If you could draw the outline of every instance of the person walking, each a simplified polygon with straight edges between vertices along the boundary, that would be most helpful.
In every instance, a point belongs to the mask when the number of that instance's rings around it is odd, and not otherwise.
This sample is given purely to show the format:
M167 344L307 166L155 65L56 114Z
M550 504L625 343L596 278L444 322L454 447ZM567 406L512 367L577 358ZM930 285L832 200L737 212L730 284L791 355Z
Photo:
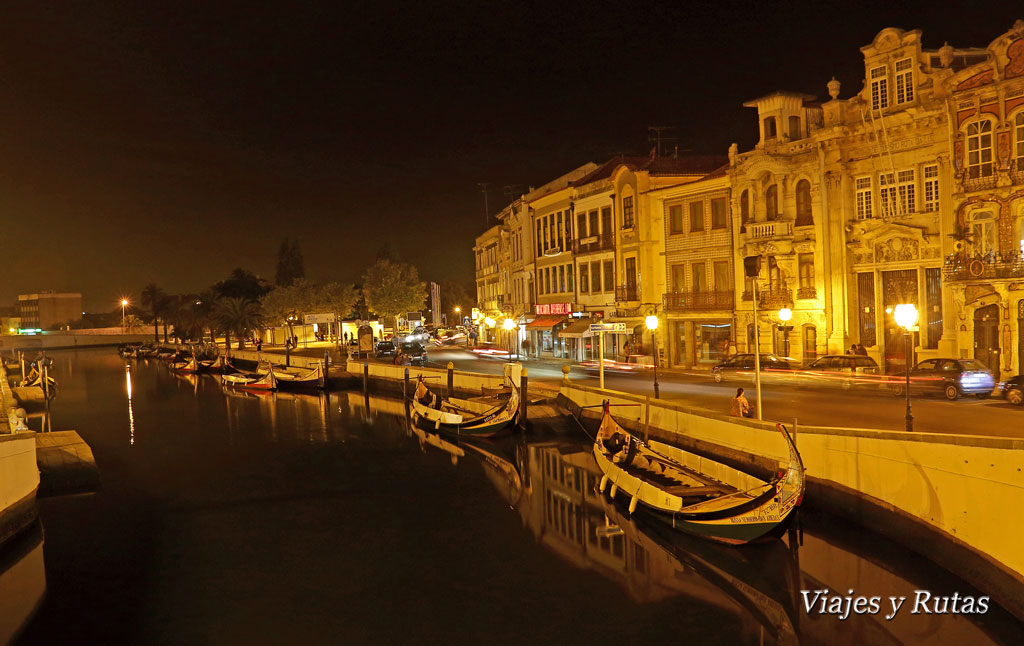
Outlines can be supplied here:
M256 343L256 349L259 354L262 350L262 347L263 343L262 338L257 338Z
M730 415L738 417L751 417L751 410L750 405L744 394L744 390L742 387L737 389L737 393L735 397L732 401Z
M868 353L865 347L862 344L858 343L855 346L855 354L862 356L868 356Z

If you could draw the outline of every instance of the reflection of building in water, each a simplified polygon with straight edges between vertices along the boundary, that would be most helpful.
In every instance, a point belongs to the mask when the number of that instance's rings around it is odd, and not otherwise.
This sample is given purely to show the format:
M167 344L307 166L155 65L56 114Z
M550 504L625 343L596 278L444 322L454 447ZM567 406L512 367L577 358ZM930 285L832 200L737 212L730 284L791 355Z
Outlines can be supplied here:
M18 539L4 547L4 551L0 553L0 644L11 644L35 613L45 597L46 585L43 554L43 532L38 524Z

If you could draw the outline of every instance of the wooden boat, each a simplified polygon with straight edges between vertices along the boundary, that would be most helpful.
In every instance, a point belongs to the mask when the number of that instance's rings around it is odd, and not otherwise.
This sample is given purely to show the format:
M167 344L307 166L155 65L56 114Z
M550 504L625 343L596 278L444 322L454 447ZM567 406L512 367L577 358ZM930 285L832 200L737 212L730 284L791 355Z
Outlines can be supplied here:
M245 390L258 391L272 391L277 389L278 385L277 376L271 366L265 373L241 373L222 375L221 379L223 384L228 387Z
M504 430L517 421L519 409L519 391L514 385L507 402L481 410L481 403L453 398L443 399L438 395L428 390L420 376L412 402L415 421L437 429L442 429L458 433L486 437L492 436Z
M172 362L169 367L173 371L183 373L196 373L200 371L200 368L194 356L178 361Z
M153 358L157 356L159 351L159 347L155 346L141 346L136 351L136 357L141 358Z
M647 444L629 434L613 419L606 400L602 421L597 433L593 450L596 461L603 474L599 487L601 494L611 485L610 495L613 499L618 493L628 498L630 514L641 504L677 529L713 540L731 544L747 543L767 534L780 525L801 502L805 488L804 467L799 453L784 426L776 425L789 447L789 466L779 477L767 482L727 466L655 441ZM712 465L717 478L706 475Z
M324 387L324 372L321 364L317 363L315 367L301 371L277 371L275 374L280 388L292 390L322 388Z

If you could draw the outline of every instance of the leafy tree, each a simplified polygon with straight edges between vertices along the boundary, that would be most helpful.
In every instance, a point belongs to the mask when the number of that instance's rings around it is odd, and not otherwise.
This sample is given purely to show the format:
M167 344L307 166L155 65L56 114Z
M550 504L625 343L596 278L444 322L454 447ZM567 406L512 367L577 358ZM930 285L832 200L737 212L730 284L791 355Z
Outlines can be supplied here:
M141 293L141 298L142 304L148 308L151 315L154 328L154 341L159 343L159 335L158 322L166 307L167 301L167 295L156 283L149 283L143 289Z
M297 239L286 239L282 241L278 255L278 262L275 277L275 281L278 286L287 287L292 285L296 280L304 278L304 260Z
M257 301L271 289L266 281L252 273L237 267L228 278L213 285L212 289L218 296L228 298L242 298L253 302Z
M381 258L364 273L362 292L368 308L381 316L396 319L395 326L397 330L397 317L404 313L422 309L425 301L425 283L421 281L415 267Z
M245 338L252 331L259 328L262 323L262 314L259 304L241 297L226 297L219 300L213 315L220 328L225 334L225 346L230 348L230 337L233 333L238 340L238 349L243 349Z
M357 299L357 293L353 287L333 282L321 285L317 285L303 279L298 279L290 287L278 287L263 297L261 301L266 321L289 325L289 335L292 335L292 326L294 322L303 320L305 314L325 312L346 315L352 310Z
M441 311L446 314L450 321L454 315L454 308L459 306L464 314L468 316L470 310L475 302L475 298L471 298L468 291L464 285L450 280L440 282ZM461 320L456 322L461 324Z

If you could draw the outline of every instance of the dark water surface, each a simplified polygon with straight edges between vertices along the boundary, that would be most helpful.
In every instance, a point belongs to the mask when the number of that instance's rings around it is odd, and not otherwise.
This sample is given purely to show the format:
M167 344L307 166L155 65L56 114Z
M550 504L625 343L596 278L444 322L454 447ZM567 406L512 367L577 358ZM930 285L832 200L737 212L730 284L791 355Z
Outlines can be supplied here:
M803 513L803 545L792 537L743 548L722 547L671 533L637 515L632 519L593 491L599 475L586 438L577 428L466 446L407 428L401 401L359 394L249 396L225 395L215 377L177 378L156 360L131 361L130 372L112 349L55 354L60 391L50 413L53 430L76 429L91 446L103 475L100 493L40 500L44 540L36 533L0 565L0 611L9 610L7 623L17 622L26 598L45 587L45 598L17 644L97 643L176 644L578 643L823 644L967 644L1024 643L1021 625L994 604L986 615L912 615L909 608L917 588L941 595L981 594L918 556L835 519ZM800 589L910 598L892 622L883 613L846 619L805 612Z

